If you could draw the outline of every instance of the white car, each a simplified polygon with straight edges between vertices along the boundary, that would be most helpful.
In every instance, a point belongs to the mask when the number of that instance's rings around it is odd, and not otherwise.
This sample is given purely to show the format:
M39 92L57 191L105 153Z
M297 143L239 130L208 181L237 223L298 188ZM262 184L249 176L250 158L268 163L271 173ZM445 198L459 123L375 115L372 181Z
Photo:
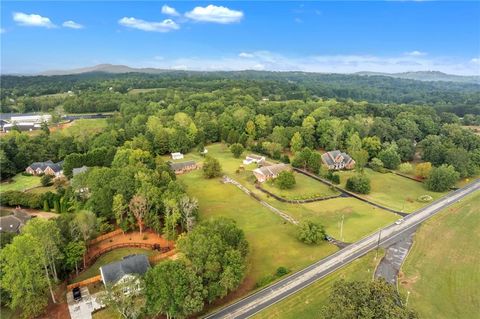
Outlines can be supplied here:
M402 217L401 219L399 219L396 221L395 222L396 225L399 225L404 221Z

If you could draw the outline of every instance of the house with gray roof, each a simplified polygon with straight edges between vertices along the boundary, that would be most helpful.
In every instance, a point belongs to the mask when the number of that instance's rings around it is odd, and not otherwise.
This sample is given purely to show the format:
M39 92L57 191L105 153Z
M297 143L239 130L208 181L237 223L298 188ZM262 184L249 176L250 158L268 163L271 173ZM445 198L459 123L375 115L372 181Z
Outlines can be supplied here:
M198 166L196 162L194 161L188 161L184 162L179 162L175 163L169 162L169 165L172 171L176 174L182 174L198 168Z
M105 286L114 285L124 280L129 277L142 276L147 272L150 267L149 261L146 255L142 254L135 254L133 255L125 256L122 260L105 265L100 268L100 272L102 280Z
M50 160L49 160L45 162L35 162L28 166L25 171L29 174L34 175L40 175L44 174L46 175L61 176L63 173L63 161L56 163L55 163Z
M352 169L355 167L355 162L347 153L339 151L340 150L335 150L333 151L327 152L325 153L321 156L323 163L327 166L329 170Z
M290 166L282 163L278 164L275 164L258 168L254 170L253 171L253 175L254 174L258 182L262 183L266 181L267 180L276 178L280 172L285 171L291 170Z
M8 232L19 233L21 229L31 218L31 216L27 214L24 210L20 209L15 209L15 210L12 215L9 215L0 217L0 232Z

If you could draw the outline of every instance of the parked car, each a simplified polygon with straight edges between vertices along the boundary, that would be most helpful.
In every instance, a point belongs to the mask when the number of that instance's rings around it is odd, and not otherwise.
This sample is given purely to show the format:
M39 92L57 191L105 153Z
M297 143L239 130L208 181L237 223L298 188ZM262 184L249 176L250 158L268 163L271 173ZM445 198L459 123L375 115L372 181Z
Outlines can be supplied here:
M72 291L73 297L73 299L76 301L78 301L82 299L81 292L80 288L79 287L75 287L75 289L74 287Z
M397 225L401 224L403 222L403 218L399 219L394 223Z

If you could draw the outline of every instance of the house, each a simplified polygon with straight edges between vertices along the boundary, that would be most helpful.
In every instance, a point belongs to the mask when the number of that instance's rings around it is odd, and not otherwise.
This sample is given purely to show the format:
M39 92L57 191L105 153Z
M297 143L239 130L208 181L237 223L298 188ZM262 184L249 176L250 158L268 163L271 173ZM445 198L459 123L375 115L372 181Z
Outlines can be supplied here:
M102 281L105 286L114 285L123 281L130 277L134 276L141 276L145 274L150 267L149 261L146 255L142 254L136 254L132 255L125 256L122 260L105 265L100 267L100 273Z
M348 169L353 169L355 166L355 161L346 153L342 152L338 150L334 150L334 151L327 152L322 155L322 160L325 165L331 170Z
M265 160L265 158L266 157L253 154L249 154L251 155L246 156L245 160L243 160L243 164L248 165L252 163L262 164Z
M254 174L258 182L262 183L266 181L267 180L276 178L280 172L290 170L290 166L289 166L285 164L281 163L279 164L275 164L267 166L263 166L263 167L253 170L253 174Z
M21 229L26 223L27 221L31 219L31 216L27 214L23 209L17 208L12 215L9 215L0 217L0 232L8 232L19 233Z
M55 176L57 177L62 175L63 173L63 161L56 163L54 163L50 160L49 160L45 162L35 162L28 166L25 171L29 174L34 175L40 175L42 174Z
M47 123L52 121L52 115L46 114L43 114L39 115L32 115L16 116L12 116L9 121L13 124L17 123L27 123L40 124L44 122L48 122Z
M39 130L41 128L41 124L38 124L26 122L21 122L17 123L12 123L4 124L2 128L2 130L6 133L7 133L13 130L18 130L22 132L27 131Z
M84 166L77 168L73 168L72 171L72 176L75 176L79 174L85 173L89 169L88 167L84 165Z
M171 156L173 160L183 159L184 157L184 155L182 153L178 152L174 153L171 153Z
M169 162L170 167L175 174L182 174L198 168L198 166L195 161L185 161L187 162L183 162L175 163Z

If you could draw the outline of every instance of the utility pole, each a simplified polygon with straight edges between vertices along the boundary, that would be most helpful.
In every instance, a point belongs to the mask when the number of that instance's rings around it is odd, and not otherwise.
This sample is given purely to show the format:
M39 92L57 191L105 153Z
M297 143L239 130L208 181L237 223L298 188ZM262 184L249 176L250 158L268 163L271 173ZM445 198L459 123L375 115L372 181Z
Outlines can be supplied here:
M340 237L342 242L344 241L343 234L343 227L344 219L344 215L342 215L342 218L340 228Z

